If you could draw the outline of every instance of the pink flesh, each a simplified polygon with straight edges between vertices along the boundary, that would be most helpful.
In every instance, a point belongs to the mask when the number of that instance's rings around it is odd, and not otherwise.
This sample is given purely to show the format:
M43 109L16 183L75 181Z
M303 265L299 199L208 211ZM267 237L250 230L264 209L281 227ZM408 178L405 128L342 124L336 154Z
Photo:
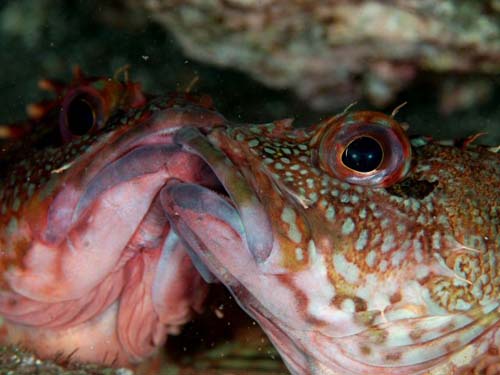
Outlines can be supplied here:
M298 373L303 373L308 366L308 360L283 330L286 321L292 321L298 318L292 304L286 306L269 304L264 307L259 301L265 294L265 290L273 289L275 297L283 291L275 280L276 275L264 275L260 272L244 239L243 225L235 208L224 198L209 190L199 186L173 182L163 190L161 200L167 214L176 230L210 269L227 286L239 302L244 301L240 306L259 322L282 355L287 361L287 365ZM238 274L238 280L232 275ZM247 285L251 285L251 289L246 289ZM283 298L275 298L278 302Z
M73 354L71 359L120 365L135 363L152 354L165 340L168 333L178 333L181 325L190 319L193 311L200 311L207 289L199 274L195 270L183 247L175 237L169 236L170 228L160 207L155 203L157 194L170 178L176 177L188 180L201 180L204 166L196 156L168 149L163 153L161 147L153 145L137 149L104 168L94 179L96 190L77 195L69 185L67 192L74 196L87 197L76 206L75 216L70 225L56 219L53 223L60 222L68 231L66 236L56 235L65 240L52 242L39 239L34 242L25 260L25 268L14 268L8 271L7 278L13 291L0 294L0 312L6 319L6 337L8 342L18 342L34 350L43 357L51 357L58 353ZM64 201L56 199L55 204L64 206Z

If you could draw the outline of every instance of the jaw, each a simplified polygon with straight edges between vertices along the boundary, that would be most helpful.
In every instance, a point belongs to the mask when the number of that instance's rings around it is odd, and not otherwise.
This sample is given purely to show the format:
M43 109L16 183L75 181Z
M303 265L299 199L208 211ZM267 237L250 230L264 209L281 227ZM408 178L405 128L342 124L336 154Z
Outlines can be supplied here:
M118 364L135 363L152 354L165 341L167 333L175 334L195 311L199 311L208 290L179 240L171 230L158 201L159 193L169 179L176 177L209 185L213 182L210 175L206 179L205 166L197 156L183 152L169 141L170 136L166 133L126 144L117 158L114 151L69 170L52 200L46 216L42 218L47 229L38 233L32 240L21 267L12 267L5 275L11 291L0 293L0 313L6 320L7 333L4 340L25 345L44 357L53 357L60 352L68 354L73 351L72 359L93 362L103 362ZM38 223L25 222L26 226L44 228Z
M491 327L478 320L460 331L457 325L438 332L431 324L438 319L454 318L453 314L441 316L425 316L371 326L364 325L356 314L347 313L338 309L333 313L332 296L328 297L324 287L331 284L330 280L322 280L316 266L310 263L305 270L289 273L279 269L279 243L273 236L266 209L235 166L226 156L203 136L192 131L185 131L176 136L176 141L186 150L202 157L225 188L225 192L221 195L201 185L171 180L160 194L161 203L172 225L185 244L205 267L228 287L239 303L262 327L278 349L291 371L297 374L383 374L387 375L418 374L431 370L449 368L451 355L458 357L462 348L471 348L481 355L479 347L470 344ZM417 332L420 323L435 331L436 339L421 342L417 339L409 345L403 340L380 344L375 343L370 350L371 356L360 351L374 332L393 332L410 336ZM321 318L314 321L304 310L306 305L316 303L315 309L321 309ZM406 351L407 355L391 362L384 360L397 351ZM498 318L497 313L492 313L484 319L496 324ZM446 343L462 340L463 346L456 349Z
M287 333L294 330L282 322L296 321L299 317L291 294L280 281L279 275L265 275L256 263L247 243L243 224L239 213L228 198L198 185L175 181L168 184L161 194L162 205L172 225L187 247L195 254L197 259L228 288L242 308L261 325L282 356L288 366L294 373L308 374L309 360L302 347L301 343L293 340ZM274 299L268 299L269 290L273 290ZM283 307L283 301L290 301L289 305ZM259 301L267 301L265 305Z
M162 191L160 198L171 224L185 243L220 281L225 284L243 309L258 322L280 353L290 371L294 374L329 374L333 375L370 374L398 375L435 374L451 370L456 362L468 352L474 352L479 357L483 356L485 348L480 343L488 342L497 332L489 329L498 321L497 302L480 312L487 315L472 322L467 314L427 315L392 321L371 326L356 324L355 314L345 314L341 311L331 314L331 298L319 300L320 291L324 285L316 272L298 272L294 274L267 274L257 262L246 241L246 233L242 219L233 202L224 196L198 185L176 181L171 181ZM312 305L314 297L329 320L310 321L304 306ZM430 339L424 335L408 343L407 338L424 327L433 335ZM386 342L372 342L377 333L384 332L393 339ZM318 288L304 298L300 299L300 291L306 293L308 288ZM401 356L397 360L387 361L395 352ZM439 327L435 326L437 321L448 322ZM369 354L361 352L371 344ZM460 342L460 346L455 347L447 344Z
M173 134L187 121L203 126L224 121L211 111L191 112L176 109L169 109L159 112L144 124L121 128L102 137L100 141L88 149L82 156L71 163L69 168L52 174L51 180L33 196L27 209L19 213L19 241L15 240L12 246L17 249L16 241L24 244L17 258L23 260L8 267L8 271L4 273L10 288L18 294L36 301L53 303L80 298L97 286L122 260L124 252L139 230L160 190L170 178L175 177L187 181L198 181L203 184L211 184L205 177L204 165L198 157L181 151L179 146L172 143Z

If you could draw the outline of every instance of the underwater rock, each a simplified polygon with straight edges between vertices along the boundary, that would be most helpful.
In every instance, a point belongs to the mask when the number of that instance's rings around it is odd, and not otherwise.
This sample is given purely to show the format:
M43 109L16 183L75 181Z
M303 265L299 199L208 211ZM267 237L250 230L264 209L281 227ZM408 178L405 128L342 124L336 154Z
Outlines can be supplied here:
M187 54L197 59L221 66L236 68L249 73L255 78L274 88L289 88L318 109L346 105L364 95L375 105L386 105L392 101L398 92L426 73L437 74L436 81L449 75L480 75L485 83L500 71L500 6L497 0L472 2L395 0L382 2L365 0L353 2L328 0L319 1L287 0L128 0L133 9L144 8L151 17L166 27L175 35ZM466 104L475 102L472 97Z
M135 373L127 369L106 368L108 367L89 364L68 363L64 358L60 358L60 363L56 363L59 361L46 360L42 360L36 357L33 353L18 347L17 346L0 346L0 374L19 375L44 374L45 375L132 375Z

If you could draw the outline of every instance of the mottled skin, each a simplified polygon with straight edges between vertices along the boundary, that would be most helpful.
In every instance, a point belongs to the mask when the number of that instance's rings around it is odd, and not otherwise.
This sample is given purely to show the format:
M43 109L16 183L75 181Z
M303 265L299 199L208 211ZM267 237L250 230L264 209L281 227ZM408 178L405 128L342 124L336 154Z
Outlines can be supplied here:
M339 115L311 128L296 130L286 121L227 130L217 129L206 137L195 131L181 131L176 140L207 160L231 196L233 204L205 189L186 184L173 184L162 199L178 231L215 275L231 290L245 310L259 322L281 353L293 374L392 374L500 374L500 293L500 207L500 155L484 147L471 145L470 141L442 144L421 138L414 139L411 156L404 136L398 141L388 133L379 138L389 143L384 156L400 165L382 179L377 176L391 163L381 164L372 174L360 174L341 165L337 157L352 139L374 133L372 127L391 127L400 133L401 129L391 117L371 112ZM201 202L194 205L188 197Z
M261 324L294 374L466 374L487 369L487 374L497 374L500 337L498 333L500 277L497 273L500 248L499 212L500 156L492 151L466 142L445 145L419 137L411 145L401 126L390 116L373 112L342 113L310 128L294 129L288 119L260 125L230 125L205 99L184 95L173 95L140 102L117 101L102 123L81 136L71 136L64 127L64 114L59 117L63 142L34 142L40 149L33 157L6 154L0 190L2 215L0 219L1 275L0 313L5 317L4 339L28 345L44 357L63 351L80 360L122 364L135 363L152 354L170 332L175 332L202 304L206 289L192 263L208 282L217 278L227 286L245 310ZM343 164L342 157L345 148L358 137L374 138L383 150L383 159L372 172L359 173Z
M18 343L33 350L41 357L58 357L117 365L132 365L151 355L164 343L167 333L174 333L200 309L207 289L169 225L158 203L157 194L171 175L186 181L204 181L195 157L182 152L171 143L172 132L185 123L206 126L222 122L223 118L211 110L209 100L186 95L172 95L157 99L145 98L138 85L109 78L95 79L77 75L70 85L57 88L54 102L40 104L38 114L21 128L33 130L19 141L5 142L1 153L0 215L0 314L4 319L1 337L4 342ZM65 121L83 114L82 118L94 119L92 128L82 135L72 135ZM72 109L68 103L76 99L80 108Z

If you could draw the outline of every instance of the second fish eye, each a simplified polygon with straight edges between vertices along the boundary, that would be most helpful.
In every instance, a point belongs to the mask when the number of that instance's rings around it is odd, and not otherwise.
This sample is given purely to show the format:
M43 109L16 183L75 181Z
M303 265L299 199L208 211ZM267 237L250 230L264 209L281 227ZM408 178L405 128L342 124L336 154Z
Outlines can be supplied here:
M66 110L66 116L67 126L70 133L77 136L81 136L87 134L96 124L96 114L94 109L91 103L83 96L76 96L69 104Z
M68 142L74 139L96 131L104 126L104 100L100 93L89 87L83 86L74 89L66 95L61 105L59 125L62 138L64 142Z

